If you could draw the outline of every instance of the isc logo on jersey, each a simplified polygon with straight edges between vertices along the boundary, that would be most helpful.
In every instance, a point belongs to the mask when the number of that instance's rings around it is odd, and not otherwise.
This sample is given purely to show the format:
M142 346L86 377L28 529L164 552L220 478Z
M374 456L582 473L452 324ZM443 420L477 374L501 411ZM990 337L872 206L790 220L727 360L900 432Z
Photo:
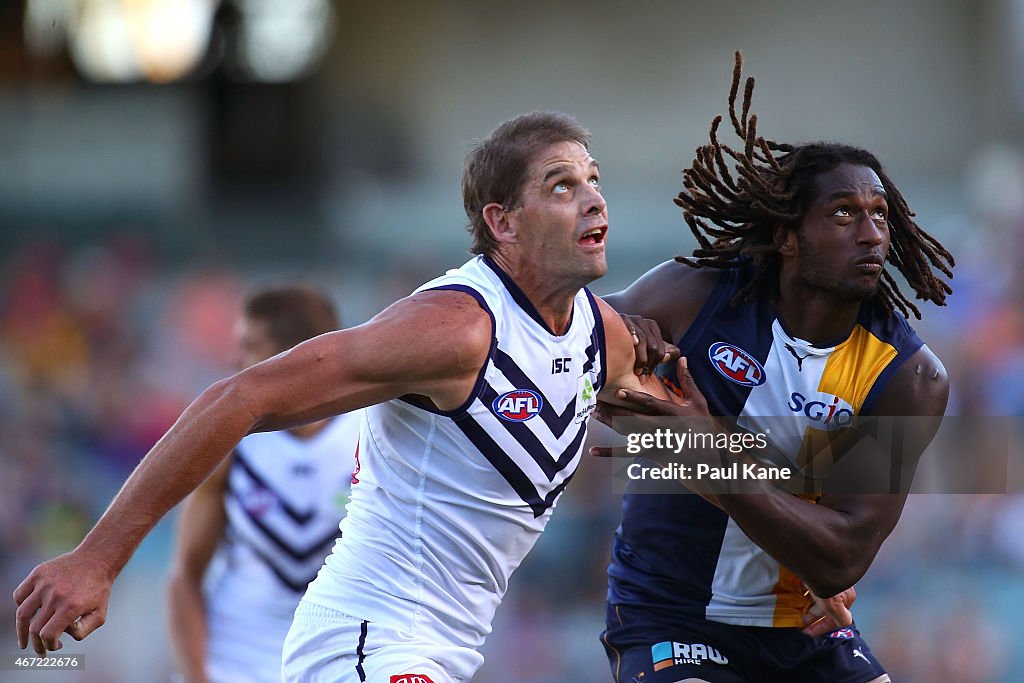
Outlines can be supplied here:
M535 391L524 389L516 389L503 393L494 400L492 406L493 411L502 419L515 422L524 422L540 413L543 403L541 396Z
M727 342L717 342L709 347L709 358L712 365L719 373L731 381L746 387L755 387L764 383L767 376L762 365L752 356L737 346Z

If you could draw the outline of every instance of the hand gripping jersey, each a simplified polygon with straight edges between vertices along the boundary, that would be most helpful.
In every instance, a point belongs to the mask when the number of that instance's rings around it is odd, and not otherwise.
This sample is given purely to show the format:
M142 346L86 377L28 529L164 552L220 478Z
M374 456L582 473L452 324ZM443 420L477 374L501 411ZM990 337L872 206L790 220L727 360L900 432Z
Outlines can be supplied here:
M295 609L308 583L312 580L337 537L354 469L361 413L338 416L309 438L299 438L286 431L251 434L242 440L233 453L224 500L227 522L225 537L204 580L207 632L207 668L212 680L280 680L281 648Z
M576 295L570 326L563 336L553 334L516 284L487 257L479 257L416 290L455 290L473 296L494 322L491 350L466 403L449 413L430 409L408 396L368 408L360 439L359 466L341 538L303 600L437 642L472 648L481 646L513 572L536 541L580 461L588 420L605 376L605 348L602 323L594 296L584 289ZM417 330L409 329L407 338L394 341L416 350Z
M734 294L750 280L750 267L725 270L696 319L679 343L696 383L705 395L712 415L740 416L739 423L754 432L766 425L765 417L785 417L770 422L771 440L792 464L806 472L811 464L805 454L815 452L814 443L858 414L867 414L894 373L923 344L901 316L885 314L879 307L865 302L850 336L824 348L790 336L765 296L750 304L729 305ZM694 494L625 494L623 501L623 517L613 545L608 598L609 604L666 609L727 624L783 627L802 626L801 614L807 603L800 580L752 542L725 513Z

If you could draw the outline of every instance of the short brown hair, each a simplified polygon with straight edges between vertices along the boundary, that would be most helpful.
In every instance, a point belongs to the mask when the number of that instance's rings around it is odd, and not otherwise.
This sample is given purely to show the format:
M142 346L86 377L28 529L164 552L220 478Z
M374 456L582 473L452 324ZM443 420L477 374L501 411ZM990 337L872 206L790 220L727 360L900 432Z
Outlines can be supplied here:
M521 193L529 166L537 152L550 145L562 142L577 142L589 151L590 133L572 117L558 112L533 112L520 115L501 124L486 138L474 144L466 156L462 181L463 202L468 219L468 229L474 239L469 251L475 254L490 254L498 244L482 215L483 207L491 203L499 203L507 209L516 208L521 200Z
M265 321L269 335L281 351L287 350L303 341L338 328L339 323L335 308L327 295L317 288L309 285L281 285L266 287L253 292L244 302L243 313L247 318Z

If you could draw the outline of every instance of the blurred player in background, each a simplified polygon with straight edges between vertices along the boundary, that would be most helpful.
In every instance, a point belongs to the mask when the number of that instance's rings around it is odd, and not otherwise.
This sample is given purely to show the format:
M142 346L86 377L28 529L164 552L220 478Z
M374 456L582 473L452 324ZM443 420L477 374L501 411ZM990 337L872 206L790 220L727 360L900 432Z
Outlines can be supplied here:
M112 584L143 538L169 509L203 481L246 434L289 428L368 406L360 435L359 463L339 542L298 608L286 641L283 672L288 681L461 683L470 679L483 662L479 652L512 573L537 540L580 462L588 421L600 395L610 401L620 386L670 397L661 384L634 373L634 339L614 310L584 287L606 273L607 208L600 187L598 162L589 154L589 132L566 115L532 112L505 122L468 152L463 177L463 199L477 256L458 269L427 283L362 326L322 335L218 383L201 394L143 460L95 527L75 550L36 567L16 590L18 643L42 653L58 648L62 632L81 640L104 622Z
M907 323L910 313L921 316L884 267L888 262L906 278L917 298L942 306L951 289L940 275L951 277L952 256L917 225L902 195L870 152L835 143L779 144L758 136L749 108L754 79L748 79L739 116L734 108L743 64L738 52L729 102L731 122L745 146L734 150L717 140L718 116L712 125L710 144L700 147L677 200L699 245L693 255L660 265L608 301L619 310L652 319L682 352L679 376L684 405L630 394L638 412L657 415L741 417L749 430L766 432L794 469L818 478L831 463L829 417L854 415L917 416L929 419L908 420L902 485L897 493L843 493L825 481L824 491L797 497L768 483L745 486L746 495L626 494L609 572L607 627L603 639L617 683L782 683L803 682L882 683L890 679L845 613L846 623L825 620L802 634L815 595L833 598L840 613L849 605L850 589L864 574L900 517L918 457L933 436L946 407L949 385L943 366Z
M362 410L291 429L245 436L227 459L187 498L181 512L168 591L171 639L186 683L214 683L280 681L281 650L297 604L339 535L338 522L343 517L353 473ZM254 365L309 339L338 328L337 314L327 296L313 287L295 285L260 289L247 298L237 325L238 370Z

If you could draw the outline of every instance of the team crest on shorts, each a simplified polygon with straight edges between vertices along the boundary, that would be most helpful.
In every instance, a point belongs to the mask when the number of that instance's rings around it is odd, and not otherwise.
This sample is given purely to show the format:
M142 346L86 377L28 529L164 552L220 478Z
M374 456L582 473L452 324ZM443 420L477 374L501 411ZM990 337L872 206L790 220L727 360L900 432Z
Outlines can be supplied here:
M391 675L389 683L434 683L429 677L424 674L402 674L398 675Z
M530 419L539 414L543 405L543 399L539 393L528 389L515 389L499 395L493 402L492 407L495 414L503 420L515 422L523 422Z
M841 628L837 630L830 633L828 637L835 639L851 639L855 637L854 631L850 628Z

